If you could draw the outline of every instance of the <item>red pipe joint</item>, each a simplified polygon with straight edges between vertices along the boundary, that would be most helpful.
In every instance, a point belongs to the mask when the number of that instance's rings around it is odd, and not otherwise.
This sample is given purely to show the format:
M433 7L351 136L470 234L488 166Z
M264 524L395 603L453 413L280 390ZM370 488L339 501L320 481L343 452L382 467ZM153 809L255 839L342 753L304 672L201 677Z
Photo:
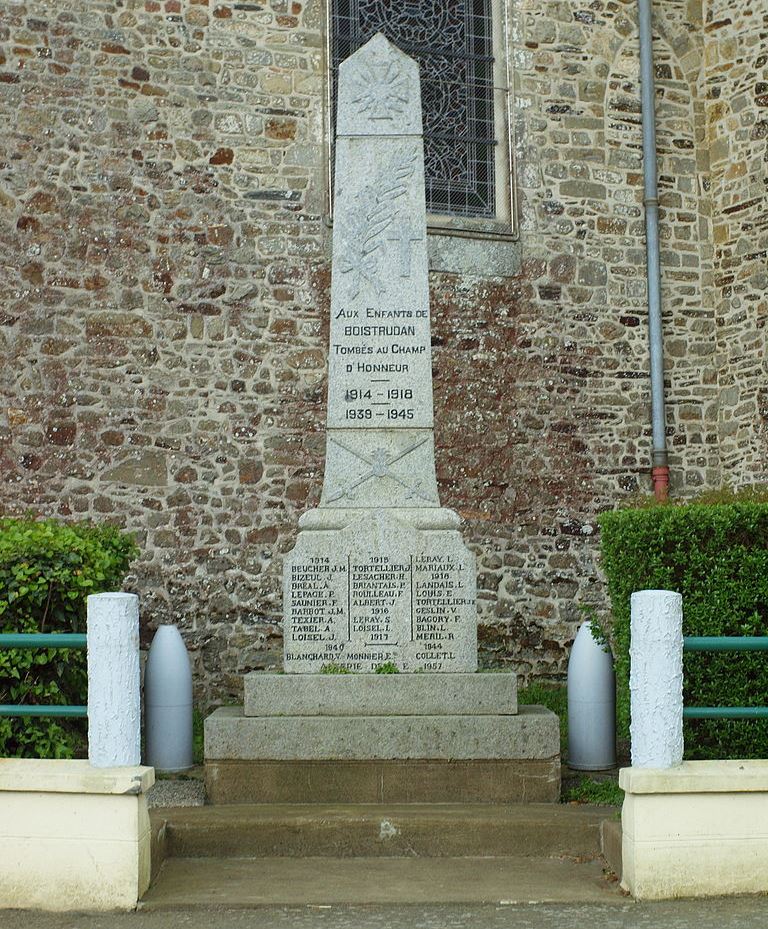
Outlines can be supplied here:
M652 469L652 478L655 498L659 502L667 502L669 495L669 476L670 472L668 466L654 466Z

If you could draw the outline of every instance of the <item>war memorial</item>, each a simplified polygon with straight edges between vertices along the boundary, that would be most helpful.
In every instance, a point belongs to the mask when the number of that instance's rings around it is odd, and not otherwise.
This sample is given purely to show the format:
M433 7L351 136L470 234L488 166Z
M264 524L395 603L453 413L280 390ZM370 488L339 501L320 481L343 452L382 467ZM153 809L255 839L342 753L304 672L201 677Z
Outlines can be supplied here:
M220 708L206 721L206 776L209 797L214 801L446 801L556 800L559 793L559 731L556 715L540 706L518 708L514 673L478 674L475 558L461 540L459 515L440 506L436 483L420 90L417 64L379 35L343 64L340 74L336 150L336 196L331 302L326 466L320 505L301 516L298 539L284 566L284 674L252 673L246 677L244 708Z

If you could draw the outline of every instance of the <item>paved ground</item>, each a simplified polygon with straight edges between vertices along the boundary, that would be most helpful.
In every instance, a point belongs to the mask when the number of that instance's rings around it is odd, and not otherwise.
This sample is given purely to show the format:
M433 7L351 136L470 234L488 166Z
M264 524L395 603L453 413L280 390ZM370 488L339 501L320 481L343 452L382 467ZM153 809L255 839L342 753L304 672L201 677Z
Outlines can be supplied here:
M743 898L639 904L628 900L620 905L582 904L554 905L500 905L323 907L266 907L233 910L222 908L168 910L114 915L37 914L15 911L0 912L1 929L764 929L768 929L768 897Z

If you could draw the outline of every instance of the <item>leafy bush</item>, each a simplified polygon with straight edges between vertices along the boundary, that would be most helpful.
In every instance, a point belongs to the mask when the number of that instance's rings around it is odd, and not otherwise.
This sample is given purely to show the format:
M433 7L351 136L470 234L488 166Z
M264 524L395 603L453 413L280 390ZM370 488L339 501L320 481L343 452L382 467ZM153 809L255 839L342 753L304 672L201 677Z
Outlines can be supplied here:
M617 687L617 719L620 736L629 734L629 683L630 594L641 589L669 589L683 594L684 635L738 635L753 636L768 635L768 504L759 494L742 500L725 492L722 503L654 506L606 513L600 517L603 568L607 576L613 616L610 632L616 663ZM684 659L684 701L686 705L762 705L768 702L768 654L758 653L686 653ZM768 721L733 721L687 720L685 724L686 756L702 758L735 757L768 757Z
M86 632L86 599L89 594L120 589L129 564L139 551L132 536L112 527L80 523L62 524L52 520L43 521L0 519L0 632ZM83 650L47 649L0 650L0 703L23 704L84 704L87 698L86 654ZM44 718L0 718L0 756L66 758L85 750L85 721Z

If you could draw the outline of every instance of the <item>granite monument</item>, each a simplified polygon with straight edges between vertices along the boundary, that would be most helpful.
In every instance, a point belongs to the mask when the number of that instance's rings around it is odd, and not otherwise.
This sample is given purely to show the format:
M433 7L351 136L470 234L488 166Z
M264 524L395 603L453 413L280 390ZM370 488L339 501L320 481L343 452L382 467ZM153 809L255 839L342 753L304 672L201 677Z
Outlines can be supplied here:
M298 541L284 563L284 667L288 674L252 672L245 676L243 707L219 707L205 723L206 786L210 802L373 803L556 801L560 791L559 720L544 707L518 706L515 673L465 673L477 671L475 560L460 538L458 514L440 506L435 471L429 309L419 75L417 65L379 34L341 65L339 75L326 465L320 505L300 518ZM394 669L410 674L372 674Z
M475 560L458 533L459 515L440 506L435 472L432 383L423 152L419 74L416 64L379 34L339 67L329 362L326 467L320 506L302 517L297 545L286 559L284 573L284 667L287 672L317 672L330 665L368 673L390 663L402 671L475 671L477 667Z

